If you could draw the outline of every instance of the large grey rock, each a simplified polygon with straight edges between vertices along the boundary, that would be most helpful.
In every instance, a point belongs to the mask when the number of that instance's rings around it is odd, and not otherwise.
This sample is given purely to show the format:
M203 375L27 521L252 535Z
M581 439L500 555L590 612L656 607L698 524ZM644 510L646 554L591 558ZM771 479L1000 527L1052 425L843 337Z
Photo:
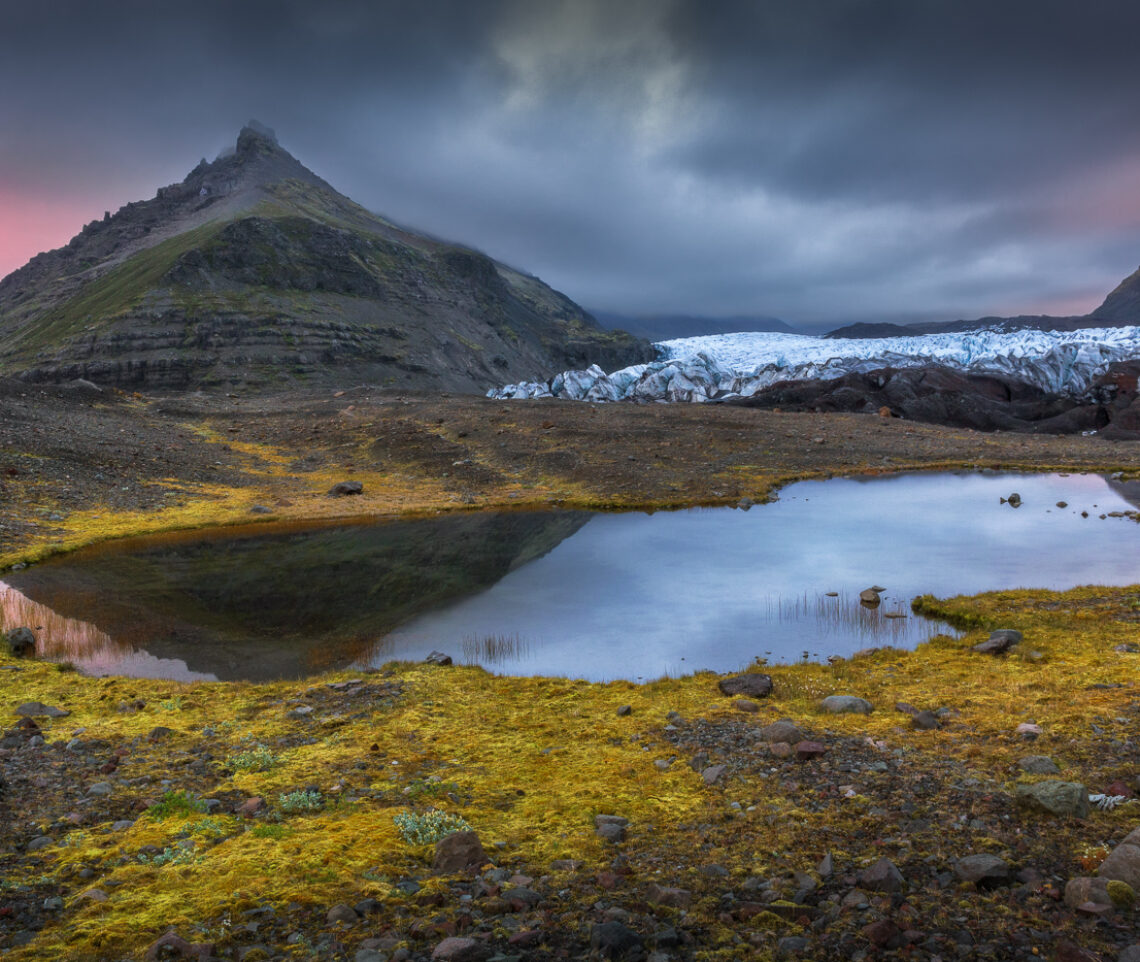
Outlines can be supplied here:
M1015 797L1020 803L1032 809L1060 816L1075 816L1082 819L1089 814L1088 790L1082 783L1054 780L1047 780L1033 784L1019 785L1016 790Z
M34 656L36 643L34 633L28 627L18 627L6 633L6 643L11 654L15 657L22 658Z
M1102 878L1126 882L1140 893L1140 847L1130 844L1123 843L1114 848L1100 866L1097 873Z
M822 700L822 707L827 711L833 713L853 713L868 714L873 711L873 706L869 701L855 696L847 695L831 695Z
M729 696L745 696L755 698L764 698L772 692L772 678L765 673L751 672L733 678L723 679L718 683L718 687L722 694Z
M453 874L480 868L488 859L477 835L474 831L452 833L436 843L432 867L435 872L441 874Z

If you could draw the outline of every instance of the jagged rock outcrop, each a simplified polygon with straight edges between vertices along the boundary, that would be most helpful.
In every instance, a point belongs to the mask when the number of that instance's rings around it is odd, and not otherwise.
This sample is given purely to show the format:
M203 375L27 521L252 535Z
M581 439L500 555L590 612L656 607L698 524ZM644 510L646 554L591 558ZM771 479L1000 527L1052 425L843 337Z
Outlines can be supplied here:
M180 183L161 188L153 199L128 205L86 226L66 247L39 255L0 282L0 373L53 382L83 378L99 383L155 389L232 385L273 388L295 382L364 381L388 386L480 391L511 377L545 377L561 369L593 362L617 368L651 358L650 344L622 332L604 331L578 305L539 281L475 251L415 234L366 211L336 191L280 147L272 131L253 122L241 131L235 149L211 163L203 160Z

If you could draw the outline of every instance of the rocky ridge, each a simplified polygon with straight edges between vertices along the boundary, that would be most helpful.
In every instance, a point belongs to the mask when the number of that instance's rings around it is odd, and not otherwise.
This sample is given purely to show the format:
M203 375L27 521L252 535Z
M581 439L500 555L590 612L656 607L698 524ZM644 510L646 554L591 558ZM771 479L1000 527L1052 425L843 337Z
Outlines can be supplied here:
M285 387L292 383L368 382L395 387L476 390L501 382L505 373L531 374L594 361L617 366L649 357L649 344L620 332L603 332L585 311L538 280L470 249L413 233L366 211L336 191L280 147L271 131L253 123L241 131L234 151L195 167L182 182L160 189L153 199L132 204L87 225L66 247L39 255L0 282L0 371L32 381L61 382L80 377L100 384L164 390L208 386Z

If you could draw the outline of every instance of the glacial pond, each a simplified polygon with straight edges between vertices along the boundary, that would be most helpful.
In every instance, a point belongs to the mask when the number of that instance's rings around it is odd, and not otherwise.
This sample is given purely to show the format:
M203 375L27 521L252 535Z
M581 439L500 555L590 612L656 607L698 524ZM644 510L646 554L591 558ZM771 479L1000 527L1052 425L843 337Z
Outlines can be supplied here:
M89 673L185 679L270 679L424 657L435 649L502 674L643 680L701 670L736 671L760 657L774 663L842 656L870 646L912 647L949 627L911 614L910 600L921 593L942 596L1019 587L1066 588L1082 584L1140 583L1140 528L1129 515L1140 502L1140 484L1087 475L918 474L792 484L775 501L746 510L723 508L654 513L485 512L416 521L312 527L254 525L109 543L1 576L0 627L34 627L40 657L71 661ZM878 607L860 605L859 592L873 584L884 587ZM1017 508L1001 501L1014 491L1021 496Z

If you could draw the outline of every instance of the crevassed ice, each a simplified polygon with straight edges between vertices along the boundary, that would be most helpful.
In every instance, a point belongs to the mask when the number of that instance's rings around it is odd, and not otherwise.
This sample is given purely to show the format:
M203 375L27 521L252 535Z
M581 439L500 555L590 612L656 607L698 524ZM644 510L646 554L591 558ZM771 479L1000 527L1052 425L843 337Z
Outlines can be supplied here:
M1055 332L1028 330L1005 333L987 330L959 333L868 339L830 340L786 333L739 333L673 339L656 344L659 359L606 374L597 364L584 371L564 371L548 381L513 384L489 391L487 396L500 399L554 397L593 401L702 401L749 396L779 381L834 378L853 372L937 364L964 371L1005 375L1054 393L1081 394L1113 362L1140 356L1140 326Z

